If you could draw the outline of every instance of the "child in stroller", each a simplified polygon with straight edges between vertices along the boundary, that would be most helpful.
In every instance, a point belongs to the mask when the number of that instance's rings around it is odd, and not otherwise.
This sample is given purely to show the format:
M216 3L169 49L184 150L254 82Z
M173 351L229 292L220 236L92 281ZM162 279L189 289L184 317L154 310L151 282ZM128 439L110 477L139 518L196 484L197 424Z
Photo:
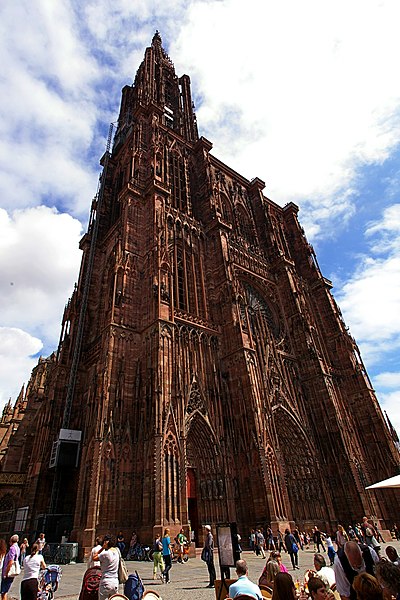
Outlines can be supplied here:
M58 588L62 573L62 568L58 565L48 565L45 569L40 572L39 579L39 583L38 600L53 600L54 594Z

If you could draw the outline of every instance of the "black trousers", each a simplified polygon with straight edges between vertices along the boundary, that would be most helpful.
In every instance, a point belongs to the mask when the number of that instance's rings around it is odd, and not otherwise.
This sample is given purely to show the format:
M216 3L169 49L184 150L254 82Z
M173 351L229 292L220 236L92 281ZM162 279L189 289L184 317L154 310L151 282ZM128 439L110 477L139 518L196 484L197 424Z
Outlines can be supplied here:
M169 572L172 567L172 559L171 554L167 555L163 555L163 557L165 568L163 574L165 578L165 581L168 582L169 580Z
M289 554L291 561L293 569L296 567L294 566L298 566L298 552L289 552Z
M36 600L38 591L38 580L35 578L25 580L21 581L20 591L21 595L21 600Z
M209 575L209 580L210 578L209 585L214 585L214 582L216 578L216 574L215 569L213 557L210 558L212 559L208 561L207 564Z

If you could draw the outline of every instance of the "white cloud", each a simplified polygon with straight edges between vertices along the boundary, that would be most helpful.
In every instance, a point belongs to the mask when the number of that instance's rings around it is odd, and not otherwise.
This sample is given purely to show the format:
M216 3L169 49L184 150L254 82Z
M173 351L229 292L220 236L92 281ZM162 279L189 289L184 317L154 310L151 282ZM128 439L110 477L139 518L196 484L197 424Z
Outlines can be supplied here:
M353 184L359 167L373 161L383 161L399 140L400 126L399 111L400 83L392 76L400 50L400 39L396 32L400 6L397 2L347 2L343 0L328 5L315 0L300 3L287 0L277 3L249 0L244 11L242 0L225 0L218 3L192 3L189 8L187 25L181 29L170 51L178 60L178 67L191 74L195 89L202 98L197 113L200 128L215 144L215 153L248 178L258 176L267 182L267 194L280 204L293 200L308 209L313 204L324 210L314 215L314 232L321 230L315 224L332 221L331 209L344 219L350 206L345 189ZM230 113L235 113L235 119L228 118Z
M373 379L374 385L378 386L381 388L391 389L392 388L400 388L400 372L383 372L376 375Z
M20 328L41 339L46 348L57 341L62 310L78 274L80 222L41 205L53 206L80 218L86 218L97 183L97 161L103 152L108 122L116 120L122 85L131 83L155 29L159 29L179 75L189 73L196 101L199 130L214 143L214 154L248 178L258 176L267 182L266 194L281 205L291 200L301 205L301 219L309 237L331 236L337 227L343 227L356 214L357 174L365 164L385 161L400 139L400 84L396 74L400 45L398 30L400 6L397 0L322 3L317 0L247 1L245 11L241 0L114 0L85 0L84 4L63 0L56 2L23 0L0 5L0 52L3 58L1 80L0 203L7 211L0 211L0 313L3 326ZM400 348L399 313L399 261L398 208L394 206L369 225L366 235L371 242L370 254L361 257L357 273L343 286L340 303L352 330L372 362L391 348Z
M56 210L43 206L16 211L10 215L4 210L0 208L0 248L0 271L2 275L0 282L0 310L1 320L0 325L8 327L17 327L46 340L46 344L57 344L63 308L72 291L74 281L77 279L81 254L78 245L81 229L81 223L67 214L59 214Z
M400 390L396 390L391 392L381 392L377 387L377 395L383 409L386 411L389 418L399 437L400 437Z
M360 256L358 267L352 276L342 287L337 297L345 319L358 343L366 365L378 370L373 379L379 401L387 412L395 428L400 432L400 373L395 370L379 372L380 365L385 364L387 369L391 361L395 361L394 369L398 368L398 357L400 350L400 204L395 204L386 208L382 213L381 217L368 225L365 233L371 247L371 256Z
M386 371L377 374L372 380L383 409L387 412L392 424L400 437L400 372L396 371L390 372Z
M7 402L10 396L14 402L24 382L28 380L32 369L37 363L37 359L30 357L38 353L42 347L42 342L28 333L20 329L16 328L0 327L0 379L2 383L0 390L0 406Z

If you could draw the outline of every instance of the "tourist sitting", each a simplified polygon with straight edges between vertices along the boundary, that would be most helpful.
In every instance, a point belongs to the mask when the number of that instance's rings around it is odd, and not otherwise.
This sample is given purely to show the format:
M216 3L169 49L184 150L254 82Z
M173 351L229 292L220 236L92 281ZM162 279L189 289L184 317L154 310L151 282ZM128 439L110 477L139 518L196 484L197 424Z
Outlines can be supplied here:
M267 591L272 592L273 587L276 575L280 572L280 567L278 562L273 555L275 555L275 552L271 552L271 553L266 563L258 582L259 586Z
M316 576L323 580L329 589L335 589L335 582L336 584L335 574L334 570L326 565L325 557L321 554L317 553L314 556L314 562L315 572Z
M311 600L325 600L332 597L332 595L334 599L333 593L328 590L325 583L322 579L317 576L311 576L308 582L308 589L310 596ZM303 596L303 592L301 595Z
M357 600L384 600L383 591L380 585L375 577L367 573L361 573L355 577L353 584L353 588L355 591Z
M272 551L270 557L271 555L271 559L276 561L278 563L280 571L281 572L287 573L288 571L287 567L283 564L282 559L280 552L276 551Z
M383 590L384 598L390 600L393 595L398 600L400 600L400 567L391 562L382 560L376 566L376 577L380 585Z
M289 573L278 573L275 578L274 587L272 596L272 600L296 600L296 591L293 579Z
M390 562L397 566L400 566L400 558L398 554L396 549L392 546L387 546L385 550L387 556Z
M248 571L247 564L245 560L240 560L236 562L236 572L238 577L237 581L229 586L229 598L233 599L237 596L243 594L248 595L253 597L257 600L262 600L262 594L260 589L255 583L251 582L248 578Z

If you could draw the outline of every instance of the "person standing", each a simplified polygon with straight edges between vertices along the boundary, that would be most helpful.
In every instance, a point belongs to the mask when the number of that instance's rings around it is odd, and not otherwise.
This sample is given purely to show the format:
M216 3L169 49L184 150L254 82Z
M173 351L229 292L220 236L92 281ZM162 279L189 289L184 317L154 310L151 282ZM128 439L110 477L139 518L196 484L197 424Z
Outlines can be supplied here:
M183 563L184 548L187 542L187 539L184 533L184 529L182 527L177 537L177 542L179 546L179 554L178 561L179 563Z
M36 541L36 543L38 546L38 550L39 554L43 554L43 550L45 546L46 542L44 533L40 533L39 537Z
M163 556L162 553L163 547L161 539L161 535L160 534L156 536L153 545L153 580L155 580L157 576L157 568L161 569L160 570L160 579L164 582L163 574L165 567L163 560Z
M206 551L207 557L206 561L209 575L209 581L208 588L213 588L216 577L213 552L214 552L214 545L213 536L211 532L211 525L205 525L206 535L204 545L204 550Z
M116 538L110 535L104 535L102 546L99 551L93 555L93 561L100 561L101 573L99 588L99 600L105 600L118 592L118 587L119 583L118 576L120 553L116 545Z
M88 569L96 566L100 566L100 562L99 560L95 561L93 557L96 553L97 555L102 546L102 543L103 539L101 536L97 536L96 539L96 544L92 549L89 558L87 566Z
M20 588L21 600L36 600L38 592L38 578L40 569L45 569L46 565L41 554L37 551L39 550L38 546L35 542L32 547L29 555L25 557L23 564L24 572Z
M349 541L348 535L345 531L343 526L339 524L337 529L336 536L336 542L338 550L338 551L342 548L343 548L346 542Z
M336 589L342 599L356 598L356 593L353 587L353 583L355 576L363 572L366 572L373 576L375 565L379 560L375 551L371 548L365 545L360 545L354 541L348 541L335 557L334 568L336 584Z
M29 547L29 543L27 538L24 538L21 544L20 545L20 559L19 557L21 567L23 567L23 563L25 558L27 554L27 550Z
M164 534L162 538L162 551L163 559L165 567L163 572L164 582L170 583L169 572L172 567L172 551L170 537L170 529L166 528L164 531Z
M117 537L117 546L120 551L122 557L125 549L125 542L123 533L120 531Z
M1 600L7 600L7 595L9 591L14 580L14 576L9 576L11 567L17 562L19 568L19 563L20 549L18 544L19 536L15 534L10 539L10 547L4 559L2 571L1 592Z
M249 541L250 543L250 548L254 553L256 549L255 538L256 540L256 538L254 529L252 529L250 533Z

